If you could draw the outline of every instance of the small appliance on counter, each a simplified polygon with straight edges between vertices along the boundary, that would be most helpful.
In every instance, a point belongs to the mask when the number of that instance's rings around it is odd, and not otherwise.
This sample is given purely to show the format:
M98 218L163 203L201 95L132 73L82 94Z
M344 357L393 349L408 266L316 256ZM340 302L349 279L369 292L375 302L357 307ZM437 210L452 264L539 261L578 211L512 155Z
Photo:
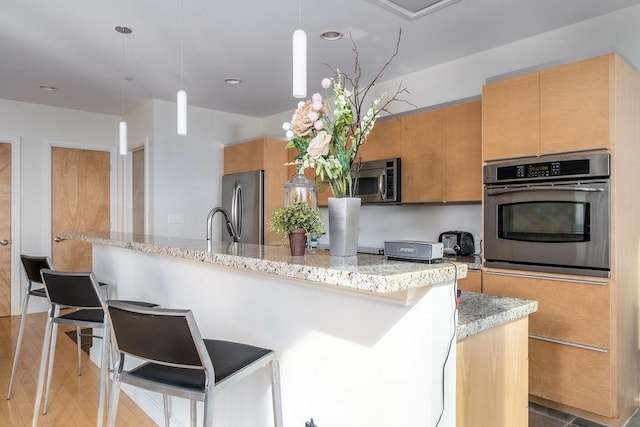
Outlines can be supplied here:
M441 260L443 257L443 244L435 242L414 241L404 240L396 240L392 241L384 241L384 254L390 259L415 261L430 262L437 260Z
M475 251L474 239L472 233L461 231L446 231L441 233L438 239L439 242L442 242L444 254L458 256L466 256L473 255Z

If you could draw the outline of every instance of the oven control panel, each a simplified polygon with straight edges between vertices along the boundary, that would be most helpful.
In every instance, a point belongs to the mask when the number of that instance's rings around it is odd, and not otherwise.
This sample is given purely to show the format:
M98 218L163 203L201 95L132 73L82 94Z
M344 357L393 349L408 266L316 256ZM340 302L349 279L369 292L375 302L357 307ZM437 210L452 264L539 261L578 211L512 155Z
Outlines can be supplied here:
M610 175L609 170L610 159L609 154L591 154L568 156L555 156L543 161L540 157L529 161L511 161L500 164L492 164L484 166L484 182L487 184L503 182L509 182L575 178L586 178L605 177Z

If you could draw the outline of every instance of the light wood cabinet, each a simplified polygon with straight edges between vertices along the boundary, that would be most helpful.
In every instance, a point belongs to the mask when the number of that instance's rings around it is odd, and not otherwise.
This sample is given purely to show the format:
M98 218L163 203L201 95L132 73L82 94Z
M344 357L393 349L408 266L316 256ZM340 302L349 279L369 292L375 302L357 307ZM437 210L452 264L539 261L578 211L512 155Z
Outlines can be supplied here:
M468 273L466 277L462 279L458 279L457 286L459 290L463 291L482 292L482 272L479 270L468 270Z
M393 117L376 120L374 127L365 143L361 145L358 151L358 156L362 158L362 161L367 161L401 157L402 153L402 141L404 130L403 118Z
M560 278L529 275L496 273L489 271L483 273L483 293L529 299L538 301L538 311L530 315L529 330L530 377L529 391L532 395L608 417L612 416L613 398L612 394L611 325L610 295L611 289L608 283L596 284L576 280L566 281Z
M482 192L481 159L481 101L475 101L412 114L404 117L405 130L402 145L402 201L408 203L460 201L480 201Z
M287 158L286 142L278 139L270 138L262 138L255 140L224 147L224 175L259 170L264 170L264 245L279 245L282 241L282 236L268 230L266 225L274 210L284 205L284 184L288 179L288 169L285 165Z
M478 333L457 342L456 385L456 427L465 427L528 426L528 342L527 338L528 316L515 321Z
M610 148L612 143L611 119L613 112L613 98L614 54L608 54L504 80L489 83L483 86L483 105L482 118L483 134L482 141L484 161L595 149Z

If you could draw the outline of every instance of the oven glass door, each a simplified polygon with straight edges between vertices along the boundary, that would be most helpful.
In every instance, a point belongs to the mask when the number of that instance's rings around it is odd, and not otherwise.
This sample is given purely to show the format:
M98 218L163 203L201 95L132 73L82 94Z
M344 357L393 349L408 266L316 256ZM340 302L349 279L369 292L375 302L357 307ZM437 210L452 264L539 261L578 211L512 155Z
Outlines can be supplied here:
M572 182L556 184L516 185L499 188L485 187L485 259L488 266L577 274L598 275L607 275L610 267L609 254L609 180L585 183Z

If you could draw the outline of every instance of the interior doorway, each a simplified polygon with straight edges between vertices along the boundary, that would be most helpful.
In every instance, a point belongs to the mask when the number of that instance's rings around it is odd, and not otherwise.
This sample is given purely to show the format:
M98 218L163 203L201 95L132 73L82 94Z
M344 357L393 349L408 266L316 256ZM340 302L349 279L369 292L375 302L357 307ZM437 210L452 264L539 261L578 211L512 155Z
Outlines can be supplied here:
M11 285L12 281L11 266L11 255L12 241L11 234L12 214L11 210L12 204L11 198L12 192L12 144L5 142L0 142L0 317L11 315Z
M109 232L111 228L111 152L105 151L54 146L51 149L51 227L52 243L51 252L53 264L58 270L73 271L92 271L92 249L90 243L72 240L61 239L63 232Z

